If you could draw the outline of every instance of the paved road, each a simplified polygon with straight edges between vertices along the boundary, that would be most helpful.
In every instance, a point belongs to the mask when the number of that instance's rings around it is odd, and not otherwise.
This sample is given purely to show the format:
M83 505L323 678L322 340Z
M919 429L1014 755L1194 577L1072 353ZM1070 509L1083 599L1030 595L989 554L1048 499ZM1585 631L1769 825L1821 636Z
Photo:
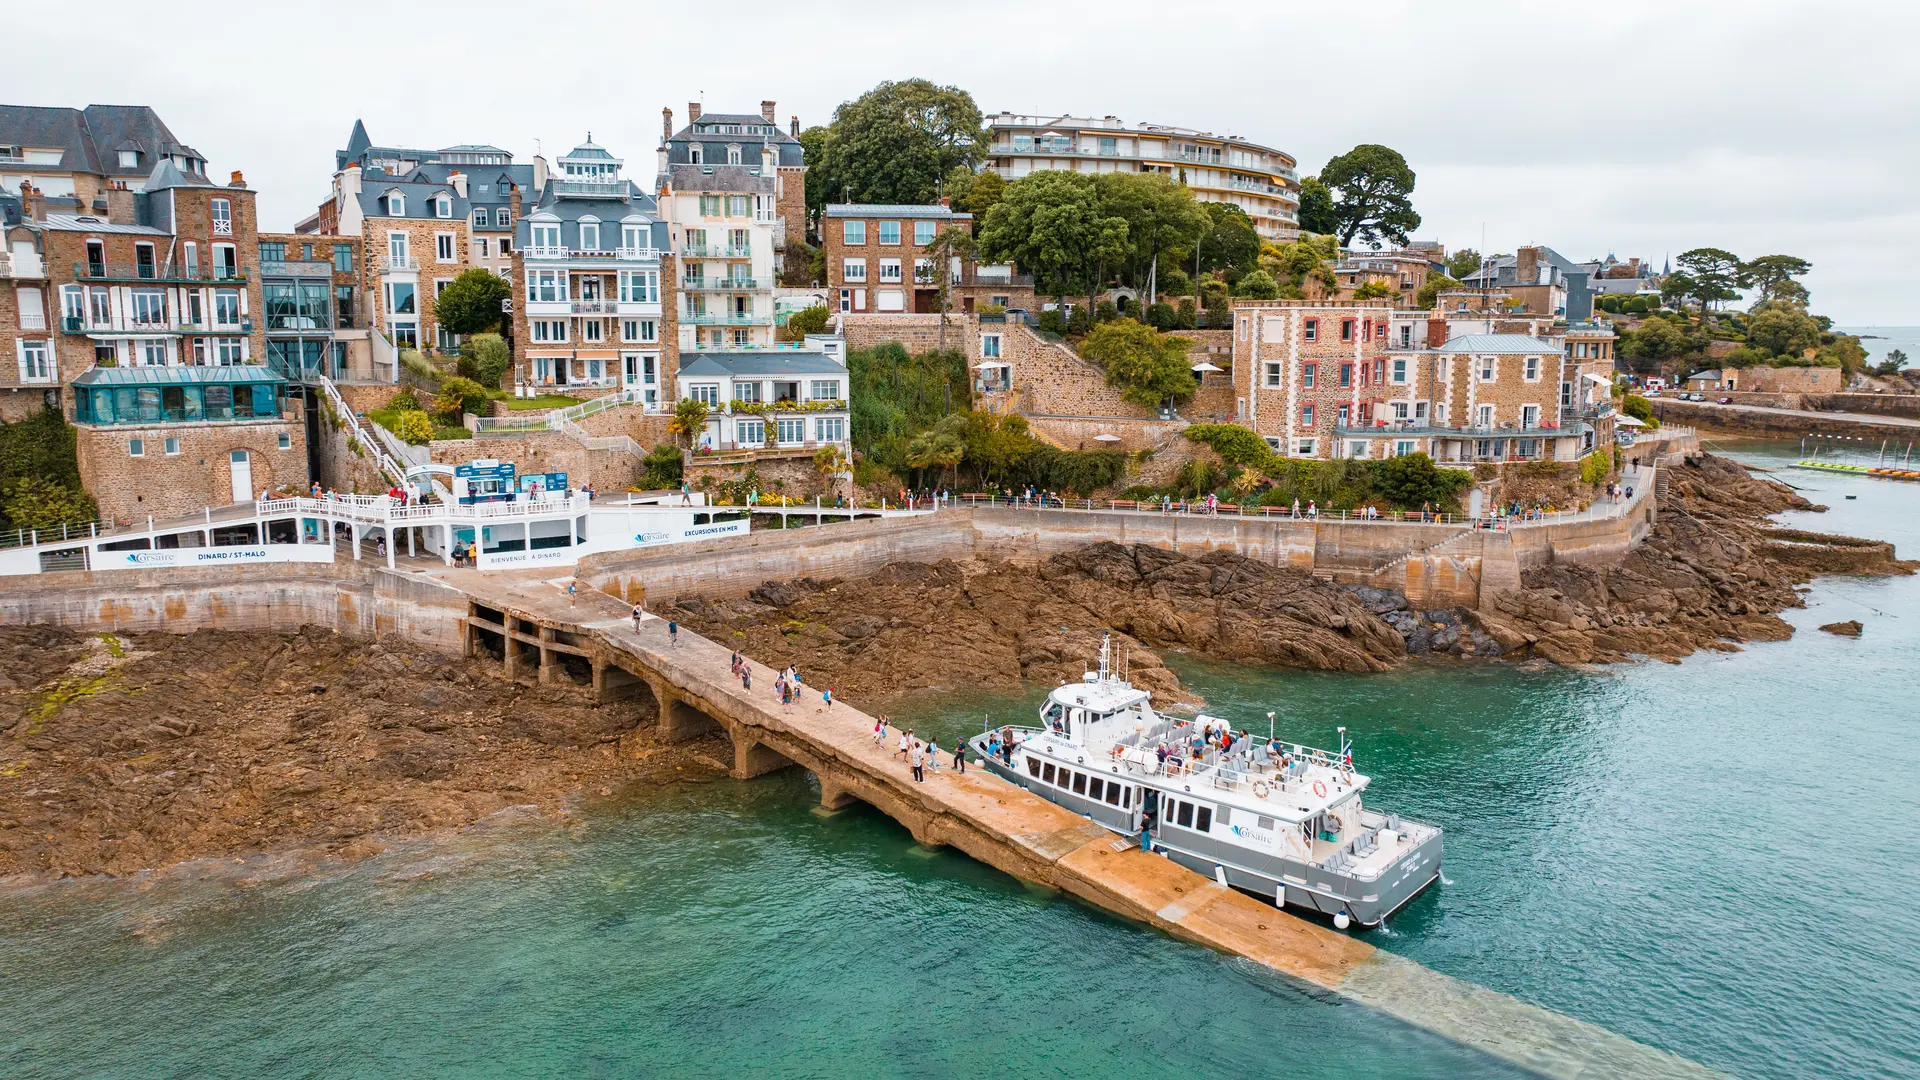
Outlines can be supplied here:
M1677 405L1683 408L1735 413L1742 412L1799 418L1808 420L1911 428L1920 434L1920 420L1894 416L1849 412L1786 409L1782 408L1740 404L1722 405L1712 402L1680 402L1669 399L1654 399L1656 411L1663 406Z

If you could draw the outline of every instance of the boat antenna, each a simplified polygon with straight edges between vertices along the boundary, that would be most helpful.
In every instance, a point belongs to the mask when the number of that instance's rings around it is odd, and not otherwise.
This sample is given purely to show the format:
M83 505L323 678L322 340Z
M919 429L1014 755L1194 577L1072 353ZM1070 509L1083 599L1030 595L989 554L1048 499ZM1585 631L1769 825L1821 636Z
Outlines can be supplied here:
M1343 761L1350 760L1350 752L1351 742L1347 736L1347 728L1344 726L1337 727L1340 750L1340 756Z
M1099 675L1102 682L1108 681L1111 669L1110 659L1111 653L1111 641L1110 634L1104 635L1099 653Z
M1276 714L1274 711L1268 711L1267 716L1269 720L1269 743L1273 742L1275 735L1274 725Z

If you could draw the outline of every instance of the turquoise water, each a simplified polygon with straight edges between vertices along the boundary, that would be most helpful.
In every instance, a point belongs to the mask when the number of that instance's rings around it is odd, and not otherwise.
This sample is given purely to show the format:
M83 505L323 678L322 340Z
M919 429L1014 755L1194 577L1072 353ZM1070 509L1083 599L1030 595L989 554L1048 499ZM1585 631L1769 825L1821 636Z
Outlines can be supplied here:
M1033 890L956 854L928 852L871 810L819 817L804 773L638 792L591 809L575 829L509 821L449 843L415 845L335 874L242 890L223 884L81 884L14 891L0 905L0 1073L8 1077L858 1075L1250 1076L1361 1077L1503 1075L1501 1065L1353 1006L1302 992L1270 974ZM1911 1076L1920 1057L1920 859L1920 723L1911 661L1920 642L1920 578L1820 581L1791 642L1595 673L1436 662L1373 678L1261 671L1174 657L1214 712L1252 724L1276 708L1286 734L1313 742L1348 724L1362 765L1377 778L1374 802L1447 827L1447 884L1424 895L1368 940L1440 969L1748 1077ZM1834 508L1810 527L1888 538L1920 552L1920 488L1848 477L1782 474ZM1016 699L957 695L895 711L948 737L1029 712L1039 692ZM1814 632L1817 624L1852 617L1867 625L1858 642Z

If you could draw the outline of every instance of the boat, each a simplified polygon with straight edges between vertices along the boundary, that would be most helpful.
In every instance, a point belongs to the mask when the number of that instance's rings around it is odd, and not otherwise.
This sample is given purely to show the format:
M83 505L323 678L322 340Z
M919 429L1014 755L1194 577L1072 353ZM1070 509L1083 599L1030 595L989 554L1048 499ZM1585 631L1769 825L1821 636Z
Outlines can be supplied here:
M1155 711L1150 693L1127 682L1123 663L1115 670L1110 635L1100 645L1098 669L1053 690L1039 710L1038 725L991 728L968 740L971 748L993 773L1210 878L1276 904L1329 916L1336 927L1375 927L1441 877L1443 830L1362 805L1371 778L1355 770L1345 727L1339 728L1339 750L1330 752L1234 729L1224 720L1202 714L1186 720Z

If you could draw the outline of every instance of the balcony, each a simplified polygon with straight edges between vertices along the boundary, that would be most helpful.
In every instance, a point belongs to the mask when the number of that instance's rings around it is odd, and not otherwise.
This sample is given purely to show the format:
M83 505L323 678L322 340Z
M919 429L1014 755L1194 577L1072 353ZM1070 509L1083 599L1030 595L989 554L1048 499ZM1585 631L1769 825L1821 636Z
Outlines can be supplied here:
M132 263L75 262L73 275L77 281L109 281L187 283L245 283L248 279L247 268L240 266Z
M554 193L560 197L609 199L624 200L630 195L630 187L627 181L604 181L556 180L552 182Z
M773 314L735 313L700 313L685 315L682 320L685 324L697 326L736 326L769 325L773 322Z
M681 291L698 292L752 291L759 286L754 278L719 278L715 279L691 278L683 282Z
M527 259L564 260L657 262L662 253L659 249L644 247L605 249L573 249L567 246L542 245L523 248L522 253Z
M1511 439L1515 438L1546 439L1578 436L1579 428L1570 426L1500 427L1455 427L1432 424L1426 421L1387 421L1383 423L1360 425L1335 425L1334 432L1336 436L1389 438L1394 437L1436 437L1460 439Z
M375 269L381 273L406 272L417 272L419 268L418 260L409 255L385 255L374 257Z
M571 301L571 314L595 316L602 315L612 315L617 313L617 302L609 299L585 299Z
M332 261L313 259L311 260L262 260L259 271L263 277L330 278L333 272Z
M1025 288L1034 286L1034 277L1030 274L1017 274L1009 267L980 266L975 269L972 284Z
M751 245L738 246L732 245L685 245L682 250L683 256L690 258L747 259L752 257Z
M274 314L269 312L265 320L265 328L267 333L294 332L325 332L332 329L329 318L325 315Z
M564 259L570 257L571 252L569 248L563 245L530 245L521 249L522 255L528 259Z
M84 334L92 336L148 336L179 335L242 336L251 334L253 324L250 318L234 324L215 325L167 318L135 318L121 317L97 320L73 317L64 317L60 320L62 332L69 334Z

